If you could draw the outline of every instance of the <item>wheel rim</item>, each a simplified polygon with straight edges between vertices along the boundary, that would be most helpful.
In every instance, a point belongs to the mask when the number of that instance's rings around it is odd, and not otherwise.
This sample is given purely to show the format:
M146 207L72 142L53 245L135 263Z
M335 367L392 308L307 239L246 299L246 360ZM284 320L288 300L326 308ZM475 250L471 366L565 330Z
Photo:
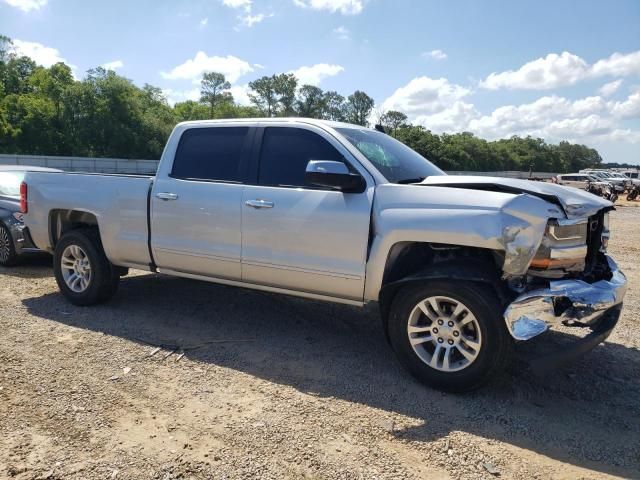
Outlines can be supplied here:
M86 253L82 248L76 245L69 245L63 252L61 259L61 268L63 278L66 284L73 292L82 293L89 287L92 275L90 262Z
M0 228L0 261L5 262L9 260L10 254L10 240L6 228Z
M410 343L414 351L420 359L430 367L440 371L451 372L462 370L468 367L477 359L482 347L482 337L478 320L468 307L461 302L452 298L443 296L432 296L418 303L410 314L407 326L407 332Z

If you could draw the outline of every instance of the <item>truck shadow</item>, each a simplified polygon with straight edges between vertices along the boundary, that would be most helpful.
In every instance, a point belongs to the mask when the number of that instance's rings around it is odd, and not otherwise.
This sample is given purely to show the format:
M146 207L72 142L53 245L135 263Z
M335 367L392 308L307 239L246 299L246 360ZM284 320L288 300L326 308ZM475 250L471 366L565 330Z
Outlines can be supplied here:
M383 334L376 308L348 307L162 276L143 275L123 279L119 294L107 305L86 309L72 307L57 293L23 300L31 314L69 325L148 344L200 347L185 352L190 359L235 369L275 383L289 385L301 391L342 399L417 419L420 426L392 431L395 436L412 441L423 442L443 437L454 431L465 431L484 438L497 440L566 462L599 471L631 478L640 478L640 449L637 434L640 430L640 351L612 343L599 346L576 363L542 378L532 376L524 370L522 360L516 361L510 371L487 388L462 396L440 393L417 383L396 362ZM229 339L228 343L206 343Z

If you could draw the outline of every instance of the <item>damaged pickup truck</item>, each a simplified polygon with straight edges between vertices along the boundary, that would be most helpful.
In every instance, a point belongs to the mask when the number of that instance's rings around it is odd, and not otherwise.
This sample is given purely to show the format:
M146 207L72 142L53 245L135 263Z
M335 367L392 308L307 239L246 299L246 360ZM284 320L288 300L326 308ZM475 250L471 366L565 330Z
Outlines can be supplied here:
M474 389L496 376L509 360L512 347L562 325L592 330L576 340L574 347L544 361L555 363L591 349L607 337L619 319L627 279L606 252L609 235L608 213L613 204L583 191L558 185L500 178L448 176L423 157L384 133L354 125L299 118L187 122L178 125L170 136L155 177L67 173L29 172L21 189L23 212L28 231L37 246L54 254L55 277L62 293L75 305L92 305L110 300L129 268L360 306L378 301L387 338L401 363L420 380L443 390L460 391Z

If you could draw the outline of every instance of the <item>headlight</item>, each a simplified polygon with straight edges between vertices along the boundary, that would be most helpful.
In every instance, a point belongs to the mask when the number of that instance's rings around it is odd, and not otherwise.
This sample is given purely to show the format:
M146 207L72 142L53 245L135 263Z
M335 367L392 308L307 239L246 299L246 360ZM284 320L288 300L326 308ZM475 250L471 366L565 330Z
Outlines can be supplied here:
M24 214L20 212L15 212L12 214L15 219L20 222L23 223L24 219Z
M549 220L544 237L536 254L530 265L531 268L538 270L546 270L559 269L575 271L580 271L584 269L587 252L587 235L588 223L586 218L577 221L559 220Z

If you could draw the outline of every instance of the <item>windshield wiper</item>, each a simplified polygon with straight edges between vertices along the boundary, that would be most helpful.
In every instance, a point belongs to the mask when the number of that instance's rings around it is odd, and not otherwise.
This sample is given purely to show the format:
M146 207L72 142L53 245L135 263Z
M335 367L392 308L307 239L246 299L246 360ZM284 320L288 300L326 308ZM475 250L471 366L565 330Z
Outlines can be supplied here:
M399 180L395 183L400 184L410 184L419 183L426 179L428 177L424 176L426 177L422 177L412 178Z

